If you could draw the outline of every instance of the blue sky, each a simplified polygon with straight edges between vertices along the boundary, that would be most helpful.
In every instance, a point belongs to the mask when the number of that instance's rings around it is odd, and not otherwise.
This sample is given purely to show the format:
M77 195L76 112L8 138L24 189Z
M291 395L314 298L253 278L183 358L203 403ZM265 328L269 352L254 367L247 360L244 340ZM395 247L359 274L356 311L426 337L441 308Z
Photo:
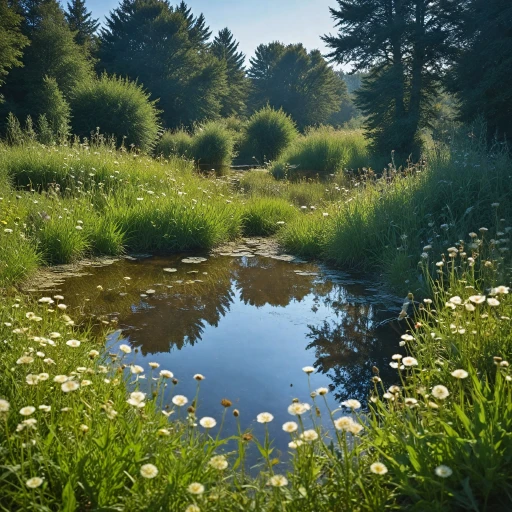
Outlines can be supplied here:
M334 32L334 23L330 16L329 8L337 5L336 0L188 0L188 4L196 15L203 12L210 27L214 33L227 26L233 33L240 44L240 49L249 57L253 55L256 47L261 43L266 43L277 40L287 43L293 43L302 42L307 49L320 49L324 54L328 51L319 37L325 33ZM87 0L87 6L95 17L103 21L105 16L119 4L119 0ZM173 4L180 0L172 0Z

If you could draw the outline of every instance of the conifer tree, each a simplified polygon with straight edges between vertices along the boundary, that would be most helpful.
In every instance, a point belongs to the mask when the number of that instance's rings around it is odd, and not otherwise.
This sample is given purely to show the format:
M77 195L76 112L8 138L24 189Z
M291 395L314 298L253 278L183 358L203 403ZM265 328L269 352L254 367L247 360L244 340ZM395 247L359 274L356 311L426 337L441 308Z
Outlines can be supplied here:
M227 76L227 93L222 102L221 115L228 117L232 115L240 115L245 111L248 92L249 83L245 73L245 56L242 51L238 51L239 44L234 38L232 33L227 27L219 31L212 44L211 48L214 55L220 60L226 62Z
M444 71L453 58L457 48L457 13L462 2L447 0L337 0L338 8L330 8L331 14L336 23L339 34L323 36L324 40L333 51L328 56L340 64L352 64L352 71L369 71L362 87L356 94L356 103L366 117L366 133L372 140L374 148L381 152L397 151L406 155L417 147L420 128L428 126L433 114L432 103L442 82Z
M182 0L176 8L176 12L180 13L184 17L192 44L203 46L206 46L210 38L212 33L206 23L205 17L202 13L196 18L193 14L191 8Z
M70 0L72 1L67 3L67 10L65 13L66 19L72 31L75 32L75 39L78 44L90 50L92 47L96 38L96 32L100 24L98 19L92 18L92 13L87 11L85 0Z
M22 33L20 28L22 20L21 16L15 12L14 8L10 6L8 0L0 0L0 86L4 83L9 71L14 67L19 67L22 63L21 58L23 54L23 50L27 45L29 41Z
M203 36L197 37L192 29L196 23L187 8L185 14L170 7L168 2L160 0L123 0L119 7L112 11L100 35L100 69L135 80L139 80L155 99L159 99L158 107L163 110L162 119L167 127L175 127L218 116L220 112L222 99L226 94L226 63L217 59L203 42Z
M261 45L256 49L255 56L250 60L251 66L247 74L252 80L252 106L256 111L267 104L277 109L281 108L294 119L299 127L303 128L307 126L326 122L333 113L339 110L342 97L346 92L346 87L344 83L336 74L317 50L309 52L300 44L286 46L279 42L273 42L267 45Z

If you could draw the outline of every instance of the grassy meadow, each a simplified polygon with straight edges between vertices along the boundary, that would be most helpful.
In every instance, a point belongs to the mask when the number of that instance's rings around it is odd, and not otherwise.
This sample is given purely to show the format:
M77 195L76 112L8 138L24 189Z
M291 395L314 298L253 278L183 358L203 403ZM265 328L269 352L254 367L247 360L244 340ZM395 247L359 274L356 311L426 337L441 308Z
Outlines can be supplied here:
M391 164L380 174L361 163L367 158L359 131L349 135L318 131L296 138L267 171L251 171L232 178L196 173L193 161L171 154L154 157L115 149L104 143L45 146L34 142L0 147L0 281L5 298L0 313L0 339L4 340L0 369L0 440L2 492L1 510L82 510L267 511L506 510L511 504L512 382L508 360L512 346L512 315L510 251L511 213L510 158L504 148L487 151L470 138L429 151L423 162L400 169ZM236 411L227 396L214 418L203 416L197 405L201 390L209 382L197 374L197 396L181 395L179 368L139 367L136 352L123 345L112 354L104 339L115 326L105 321L100 331L73 321L66 312L65 297L28 298L16 287L42 265L72 262L87 256L144 252L205 251L242 235L275 235L287 251L341 266L366 270L389 287L408 294L399 316L405 334L396 338L396 354L389 363L397 371L394 382L382 382L378 367L368 377L369 409L349 397L337 410L330 410L324 398L329 389L312 389L308 403L291 402L283 429L290 434L291 463L283 463L265 429L273 415L261 410L255 429L226 438L222 432L223 417L244 415L243 404ZM276 180L275 166L291 169L298 157L305 167L325 171L326 177L290 175ZM261 459L256 469L247 470L247 446L256 444ZM319 166L333 155L345 155L339 168ZM163 389L172 388L171 403L163 403ZM331 431L320 428L322 418L333 422ZM304 418L309 417L314 427L305 430ZM316 370L305 367L304 380Z

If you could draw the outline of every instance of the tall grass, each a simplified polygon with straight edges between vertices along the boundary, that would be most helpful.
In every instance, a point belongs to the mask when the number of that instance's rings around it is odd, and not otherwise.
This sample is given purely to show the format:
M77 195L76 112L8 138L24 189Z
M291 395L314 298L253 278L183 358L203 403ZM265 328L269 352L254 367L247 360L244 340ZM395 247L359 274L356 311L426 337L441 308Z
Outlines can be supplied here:
M226 167L230 165L234 154L234 138L232 132L226 128L223 123L212 121L196 128L192 144L192 151L197 164L202 168L209 166L216 168Z
M248 236L267 236L275 233L288 222L299 214L298 209L290 204L285 200L276 198L260 198L251 199L245 204L242 215L242 219L243 233Z
M481 234L454 244L450 254L435 258L449 262L431 274L429 265L422 265L433 296L418 305L410 295L400 316L409 330L396 340L397 350L391 362L397 373L393 382L382 382L377 368L368 377L369 409L362 411L360 403L347 397L342 408L331 410L324 398L328 388L312 389L309 404L291 403L291 422L282 426L290 435L290 462L285 464L274 450L265 424L274 418L263 410L252 433L240 430L228 440L221 431L226 414L240 415L228 400L219 405L214 419L202 417L198 399L205 384L198 380L196 399L180 395L179 372L176 381L167 368L137 367L137 354L122 343L104 347L105 331L94 334L86 325L77 327L61 308L63 299L58 297L4 302L0 308L0 337L5 340L0 365L0 445L4 470L2 478L2 506L7 510L49 509L200 510L279 510L329 512L335 510L508 510L512 502L512 486L510 482L512 439L512 377L507 357L512 348L512 304L509 289L500 278L510 282L510 260ZM247 473L246 458L249 443L254 444L261 457L253 473ZM321 417L332 426L328 431L321 427ZM167 386L170 400L165 403L163 391ZM306 419L313 424L308 430L303 426ZM511 248L508 240L501 248Z
M271 167L271 171L277 178L291 177L299 173L320 174L318 175L334 174L340 172L345 168L356 169L369 166L369 155L367 144L361 131L342 131L327 127L312 129L303 136L297 139L294 144L289 147Z
M154 149L153 154L158 158L161 154L164 158L177 157L192 158L192 136L187 131L183 130L172 131L166 130L161 136L157 142Z

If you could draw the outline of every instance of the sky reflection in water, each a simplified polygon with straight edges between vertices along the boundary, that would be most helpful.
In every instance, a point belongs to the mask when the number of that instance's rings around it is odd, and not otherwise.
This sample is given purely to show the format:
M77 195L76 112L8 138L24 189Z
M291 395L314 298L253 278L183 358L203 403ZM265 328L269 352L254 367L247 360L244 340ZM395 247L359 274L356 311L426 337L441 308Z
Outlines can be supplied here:
M236 258L217 256L199 264L181 263L182 257L145 259L135 262L123 260L107 267L88 269L88 276L69 278L60 288L71 311L78 307L85 316L109 314L119 317L119 330L109 338L110 350L115 353L117 344L126 343L137 349L125 359L147 368L146 376L150 378L148 362L158 362L161 369L171 370L179 382L173 393L182 394L192 400L196 391L195 373L203 373L207 379L201 383L198 416L211 416L220 421L222 413L221 399L228 397L239 410L243 428L254 428L256 436L262 436L265 428L254 421L259 412L271 412L276 419L268 426L277 448L286 452L289 438L281 429L282 423L293 419L286 411L293 398L311 403L308 379L301 369L311 364L318 371L309 378L311 388L329 387L328 401L331 408L339 408L339 402L348 398L367 399L373 364L380 368L383 379L389 381L395 377L388 364L391 356L397 349L399 335L390 323L376 328L381 321L396 315L399 304L391 297L377 294L370 284L312 264L295 264L262 257ZM235 419L228 413L225 426L225 434L235 433ZM170 385L163 403L171 403ZM167 273L164 268L176 268L177 272ZM100 284L104 291L95 289Z

